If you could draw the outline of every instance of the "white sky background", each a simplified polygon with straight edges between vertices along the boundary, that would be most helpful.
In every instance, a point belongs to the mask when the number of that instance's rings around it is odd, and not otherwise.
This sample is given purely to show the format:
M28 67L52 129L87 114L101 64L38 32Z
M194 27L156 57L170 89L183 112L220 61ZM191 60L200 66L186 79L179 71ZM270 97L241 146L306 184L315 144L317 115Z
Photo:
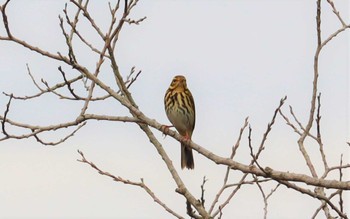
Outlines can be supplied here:
M309 112L313 71L313 61L316 45L316 1L217 1L169 1L140 1L130 17L135 18L148 17L140 26L126 25L121 34L117 50L118 63L124 76L128 74L132 65L143 73L132 87L131 91L141 110L148 116L164 124L169 124L164 111L163 100L164 94L174 75L182 74L187 77L188 85L195 98L197 119L193 140L220 156L229 156L244 120L248 115L253 131L253 144L257 147L280 99L287 94L288 98L283 110L288 115L288 105L292 105L300 120L305 123ZM171 216L160 207L141 189L118 183L98 174L88 166L76 161L79 157L77 149L83 150L87 158L107 172L135 181L144 178L145 182L166 205L185 216L185 199L174 191L176 186L157 152L137 126L133 124L97 122L90 123L67 142L55 147L42 146L33 139L17 141L11 140L0 143L0 218L170 218ZM331 166L339 163L340 154L344 152L344 160L349 163L349 148L345 143L349 138L348 120L349 116L348 62L349 58L349 33L342 33L323 50L320 59L320 74L319 89L322 93L322 130L325 149ZM63 15L64 1L12 1L8 7L8 15L13 34L52 52L60 51L66 53L65 42L58 25L58 14ZM9 42L0 42L0 61L1 71L0 90L18 95L33 94L37 92L26 71L27 62L38 81L43 78L52 85L62 80L57 68L60 64L69 76L77 73L61 63L46 59ZM297 146L297 136L279 116L262 155L261 165L280 170L309 174ZM195 152L195 171L180 170L180 144L170 137L163 139L162 134L154 130L189 189L199 198L203 175L209 179L206 185L206 204L210 204L221 185L226 168L217 166ZM22 122L45 125L70 121L80 112L81 103L58 100L52 96L48 95L38 101L13 102L9 117ZM286 189L282 186L270 199L268 218L309 218L320 205L319 201ZM256 186L244 186L224 211L224 218L263 218L263 200ZM323 39L342 26L325 0L322 6L322 29ZM91 14L105 31L110 20L107 1L92 1L90 5ZM91 107L89 112L114 115L128 115L127 111L111 100ZM95 68L96 56L80 44L76 44L77 58L90 69ZM82 18L79 28L91 42L101 45L101 41ZM246 133L236 160L248 164L250 160ZM346 22L350 22L348 1L338 0L335 3ZM322 165L317 147L310 143L308 149L321 175ZM103 77L110 86L116 88L108 64L103 70ZM64 133L46 134L48 141L60 139ZM0 95L0 111L4 111L8 98ZM232 182L236 182L242 174L236 172L231 175ZM0 35L6 34L1 26ZM68 9L73 12L73 6L69 4Z

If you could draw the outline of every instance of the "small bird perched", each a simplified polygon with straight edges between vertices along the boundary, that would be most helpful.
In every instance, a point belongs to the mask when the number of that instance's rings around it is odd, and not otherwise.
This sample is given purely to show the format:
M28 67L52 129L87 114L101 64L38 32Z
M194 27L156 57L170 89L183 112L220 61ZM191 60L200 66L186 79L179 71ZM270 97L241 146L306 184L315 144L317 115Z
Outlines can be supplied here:
M195 106L193 97L187 86L185 77L181 75L176 75L173 79L165 95L164 102L165 106L165 110L168 118L180 135L184 136L185 140L190 140L195 126ZM182 170L185 167L189 169L194 169L194 162L192 150L191 148L186 147L184 143L181 143L181 166Z

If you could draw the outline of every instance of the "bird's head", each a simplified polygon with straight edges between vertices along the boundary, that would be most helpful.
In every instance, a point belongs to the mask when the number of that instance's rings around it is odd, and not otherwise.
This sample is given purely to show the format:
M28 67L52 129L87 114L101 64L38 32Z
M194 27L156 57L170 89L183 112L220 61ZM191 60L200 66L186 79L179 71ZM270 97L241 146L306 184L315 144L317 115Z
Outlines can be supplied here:
M174 77L171 83L170 88L172 90L182 91L186 89L187 89L186 79L185 77L181 75L178 75Z

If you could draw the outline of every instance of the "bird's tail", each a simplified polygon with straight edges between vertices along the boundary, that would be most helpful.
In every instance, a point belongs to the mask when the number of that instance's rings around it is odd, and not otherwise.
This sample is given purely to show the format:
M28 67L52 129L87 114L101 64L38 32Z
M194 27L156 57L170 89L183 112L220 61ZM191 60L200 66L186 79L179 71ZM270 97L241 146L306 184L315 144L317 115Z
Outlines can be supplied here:
M184 145L186 144L181 143L181 167L182 169L186 167L188 169L194 169L194 160L193 156L192 149L189 148Z

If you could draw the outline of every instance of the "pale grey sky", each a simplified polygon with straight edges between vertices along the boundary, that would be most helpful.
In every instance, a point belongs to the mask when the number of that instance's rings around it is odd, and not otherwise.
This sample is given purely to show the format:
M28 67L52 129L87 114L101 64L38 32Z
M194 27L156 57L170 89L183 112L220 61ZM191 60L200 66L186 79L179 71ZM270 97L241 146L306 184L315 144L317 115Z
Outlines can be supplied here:
M300 120L305 123L309 111L313 70L313 59L316 47L315 1L214 1L149 1L141 0L131 15L132 18L148 17L140 26L126 25L121 34L117 54L120 68L125 76L133 65L143 73L132 87L131 91L141 110L147 115L164 124L169 124L164 111L163 100L164 94L174 75L183 74L195 99L197 115L193 141L221 156L228 156L247 115L253 130L253 144L259 142L281 98L287 94L288 98L283 110L288 113L288 105L292 105ZM174 191L176 186L157 152L137 126L132 124L100 122L89 122L87 126L66 142L56 147L41 146L34 139L0 142L0 218L172 218L141 189L114 182L107 177L101 176L89 167L76 161L79 157L77 149L82 150L88 158L104 170L121 177L136 181L142 178L161 200L171 208L185 216L185 199ZM323 50L320 60L320 76L319 89L322 93L322 130L325 147L331 166L339 163L340 153L349 163L349 150L345 143L349 138L349 33L342 33ZM58 14L62 14L65 1L34 1L13 0L8 7L8 14L13 34L52 52L66 51L65 42L58 25ZM62 79L56 68L62 63L50 61L9 42L0 42L0 62L2 78L0 82L0 90L18 95L34 94L36 90L26 71L27 62L38 81L42 78L52 84ZM297 146L297 136L279 116L262 157L262 165L281 170L309 174ZM195 152L195 171L180 170L180 144L169 137L164 139L161 133L155 131L189 189L199 198L203 176L209 179L206 185L206 201L210 205L221 185L226 168L217 166ZM55 97L46 96L40 101L13 102L9 117L25 123L42 124L59 123L74 119L82 105L74 102L57 101ZM309 218L320 205L319 201L281 187L270 200L268 218ZM223 218L263 218L263 200L256 186L245 186L225 209ZM323 0L322 11L322 33L324 38L342 26L327 3ZM105 28L110 21L107 1L91 1L90 9L98 24ZM127 111L118 104L108 101L104 104L91 107L90 112L114 115L127 115ZM83 46L76 46L81 49L76 58L90 68L95 67L96 56ZM246 133L236 160L246 164L250 162ZM98 38L81 17L81 32L86 34L91 42L102 45ZM349 3L345 0L335 0L335 5L349 24ZM322 169L318 148L312 143L308 148L318 170ZM102 74L109 85L114 86L111 73L107 65ZM61 138L64 132L46 134L49 141ZM4 111L8 98L0 95L0 112ZM238 180L241 174L237 172L231 175L232 181ZM69 67L62 65L69 74L76 74ZM4 35L4 29L1 24L0 34ZM69 3L68 10L75 8Z

